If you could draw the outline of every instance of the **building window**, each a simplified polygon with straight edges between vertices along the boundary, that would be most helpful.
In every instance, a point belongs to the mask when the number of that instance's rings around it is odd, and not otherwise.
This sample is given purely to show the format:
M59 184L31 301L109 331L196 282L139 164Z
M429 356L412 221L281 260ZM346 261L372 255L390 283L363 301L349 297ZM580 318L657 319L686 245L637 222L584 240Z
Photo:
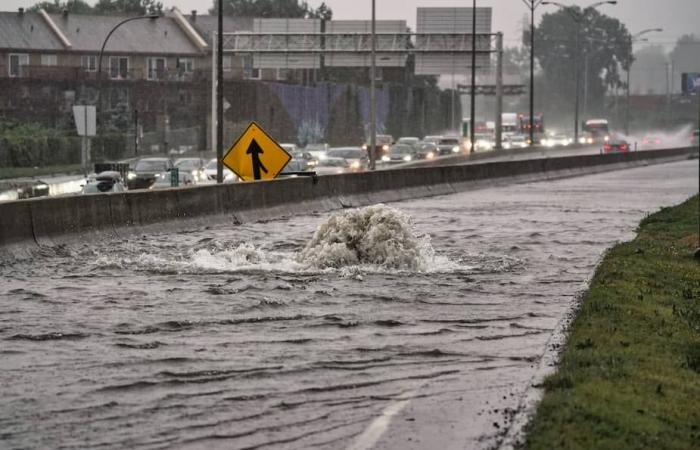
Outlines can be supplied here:
M85 72L97 72L97 57L94 55L83 55L81 58L81 66Z
M190 73L194 72L194 59L192 58L178 58L177 61L177 67L180 73Z
M9 54L8 75L11 77L21 77L25 75L27 71L26 68L29 64L29 54Z
M260 69L254 68L253 65L254 62L252 54L248 56L244 57L243 63L244 65L243 67L244 77L248 79L261 79L261 74Z
M290 69L284 68L278 68L277 71L277 79L283 81L288 80L290 73Z
M57 55L53 54L41 54L41 65L44 66L57 66Z
M157 80L165 78L166 64L166 59L162 57L153 57L151 58L147 58L147 65L148 71L147 80Z
M113 56L109 58L110 74L111 79L127 79L129 72L129 57L124 57Z
M232 69L232 56L230 55L223 55L222 63L222 67L224 72L230 72Z

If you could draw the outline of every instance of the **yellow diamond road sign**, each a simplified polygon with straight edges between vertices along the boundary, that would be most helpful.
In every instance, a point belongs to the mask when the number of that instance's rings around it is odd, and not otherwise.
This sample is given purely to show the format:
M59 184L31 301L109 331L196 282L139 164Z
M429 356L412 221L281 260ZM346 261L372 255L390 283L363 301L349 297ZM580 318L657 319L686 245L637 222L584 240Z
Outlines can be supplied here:
M252 122L246 130L238 139L223 158L222 163L244 181L275 179L293 157L285 150L256 123Z

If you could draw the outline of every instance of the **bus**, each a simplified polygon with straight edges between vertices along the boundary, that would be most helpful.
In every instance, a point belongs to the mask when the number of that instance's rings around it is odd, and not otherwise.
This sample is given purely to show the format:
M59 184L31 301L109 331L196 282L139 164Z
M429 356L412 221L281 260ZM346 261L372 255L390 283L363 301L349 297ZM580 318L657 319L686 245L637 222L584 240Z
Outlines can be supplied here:
M608 120L604 119L592 119L584 122L582 127L583 135L579 139L579 143L584 144L598 144L606 142L610 140L610 133Z

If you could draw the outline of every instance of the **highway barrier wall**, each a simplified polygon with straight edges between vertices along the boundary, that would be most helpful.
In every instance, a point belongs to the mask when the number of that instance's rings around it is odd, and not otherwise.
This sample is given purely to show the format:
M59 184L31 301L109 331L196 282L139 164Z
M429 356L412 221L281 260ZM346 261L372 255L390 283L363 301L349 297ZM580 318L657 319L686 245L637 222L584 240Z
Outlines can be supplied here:
M288 178L269 181L174 188L161 190L42 198L0 203L0 248L26 248L37 245L50 245L79 240L114 238L123 238L135 234L192 229L216 223L238 223L294 215L453 193L486 185L502 184L560 178L685 159L698 152L693 148L672 149L605 155L587 155L463 165L400 169L327 176Z

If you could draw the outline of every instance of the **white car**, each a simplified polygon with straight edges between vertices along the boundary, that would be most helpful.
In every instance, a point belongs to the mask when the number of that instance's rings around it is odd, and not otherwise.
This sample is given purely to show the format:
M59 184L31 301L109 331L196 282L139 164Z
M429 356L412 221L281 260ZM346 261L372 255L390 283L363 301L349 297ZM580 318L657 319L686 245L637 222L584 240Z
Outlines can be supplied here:
M324 175L341 174L351 172L352 170L348 161L342 158L329 157L324 160L319 162L319 164L314 170L317 175Z
M204 169L204 182L209 184L216 183L217 179L217 159L212 159L207 164ZM239 178L231 170L224 166L223 171L224 183L231 183L239 181Z
M501 146L505 149L518 149L527 148L529 144L528 143L528 138L523 135L512 135L504 139Z
M360 171L366 168L368 160L367 152L359 147L339 147L337 148L331 148L327 154L327 158L341 158L346 160L350 165L351 171Z

